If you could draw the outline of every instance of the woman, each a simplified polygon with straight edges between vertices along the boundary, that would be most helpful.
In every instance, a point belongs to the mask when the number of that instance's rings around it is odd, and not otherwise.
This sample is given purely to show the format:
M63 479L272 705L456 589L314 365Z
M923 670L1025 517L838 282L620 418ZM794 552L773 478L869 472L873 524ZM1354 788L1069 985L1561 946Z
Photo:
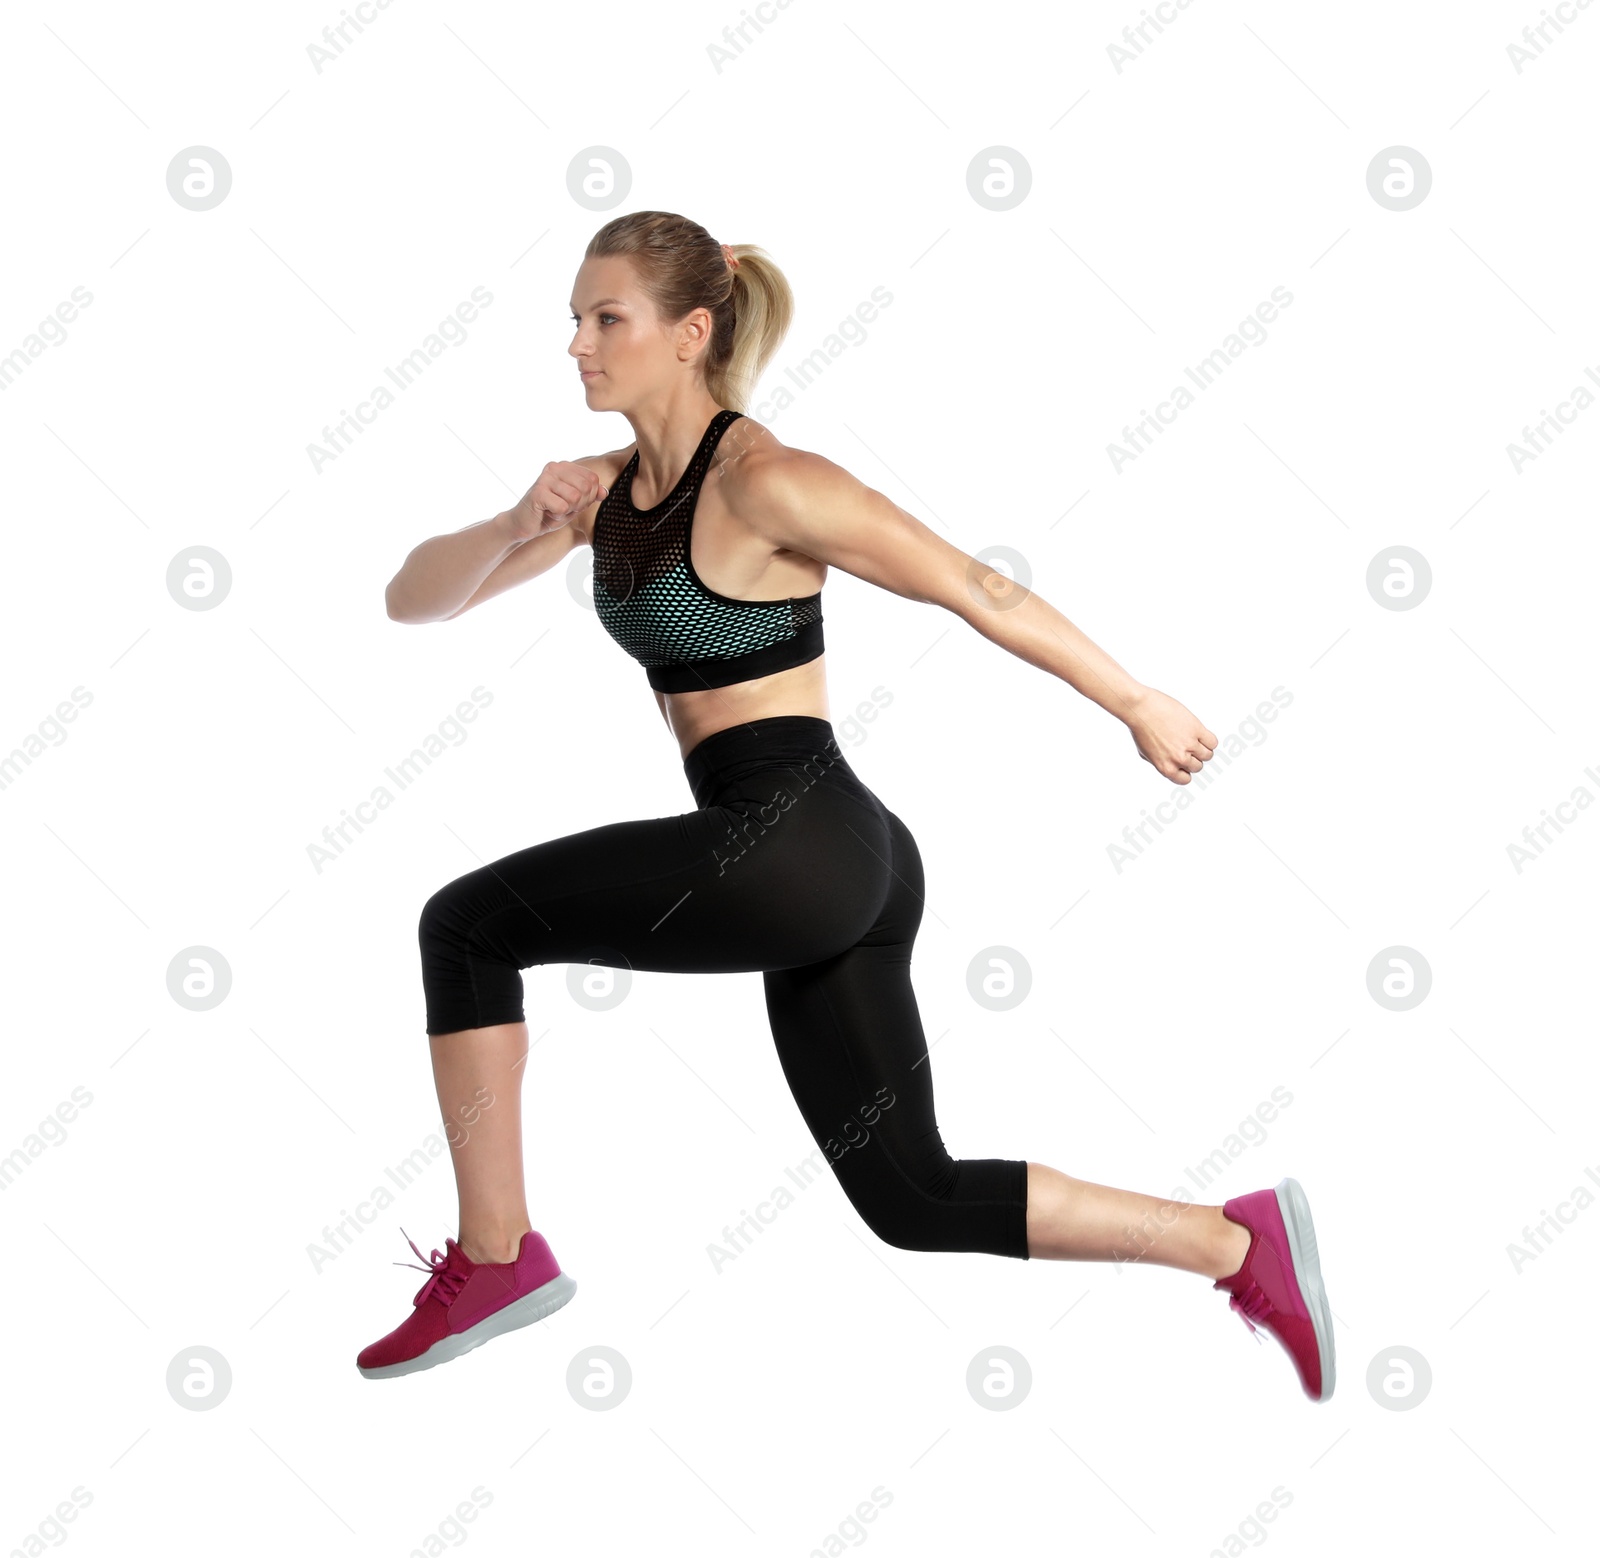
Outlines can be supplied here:
M636 441L605 454L550 464L512 510L415 547L387 589L389 616L407 624L448 620L557 565L578 544L592 547L598 621L642 666L681 754L696 808L681 815L612 823L534 845L456 879L427 900L418 926L432 1063L444 1119L473 1122L451 1145L461 1220L402 1325L357 1357L363 1375L383 1378L433 1366L563 1305L575 1288L528 1219L520 1142L520 1065L528 1049L520 969L559 961L677 972L760 971L780 1061L805 1121L851 1202L879 1237L901 1248L1079 1260L1144 1259L1209 1276L1239 1314L1282 1342L1312 1400L1333 1391L1333 1340L1308 1207L1295 1180L1205 1207L1104 1187L1025 1160L951 1159L940 1138L909 962L924 900L921 864L912 835L845 761L828 720L820 588L831 565L910 599L944 606L1001 647L1062 679L1128 724L1139 755L1180 786L1212 756L1217 738L1178 701L1140 684L1040 597L981 565L825 458L786 446L739 410L785 333L794 307L787 281L760 248L718 244L700 225L675 214L641 211L609 221L590 241L573 290L574 357L589 409L623 414Z

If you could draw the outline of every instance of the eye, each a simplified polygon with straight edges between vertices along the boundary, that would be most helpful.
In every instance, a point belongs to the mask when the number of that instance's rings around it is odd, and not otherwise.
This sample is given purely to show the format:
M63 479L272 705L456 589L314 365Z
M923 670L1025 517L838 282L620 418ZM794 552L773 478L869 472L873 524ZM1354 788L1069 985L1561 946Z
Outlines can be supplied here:
M615 322L618 317L610 314L602 312L599 317L603 325L606 321ZM572 314L571 317L575 326L581 324L581 320L576 314Z

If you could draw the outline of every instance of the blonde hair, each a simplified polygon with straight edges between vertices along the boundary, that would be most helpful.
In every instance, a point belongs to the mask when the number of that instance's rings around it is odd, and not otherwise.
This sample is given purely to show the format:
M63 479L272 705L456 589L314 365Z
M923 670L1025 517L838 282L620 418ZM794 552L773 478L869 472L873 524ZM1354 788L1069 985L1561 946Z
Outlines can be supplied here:
M711 340L699 359L709 394L722 406L745 414L757 380L786 334L794 314L793 292L782 272L763 250L752 244L729 245L738 266L730 266L723 247L703 226L680 214L640 210L613 219L595 233L586 247L585 258L623 256L633 260L642 288L664 320L677 322L698 306L708 309L712 318Z

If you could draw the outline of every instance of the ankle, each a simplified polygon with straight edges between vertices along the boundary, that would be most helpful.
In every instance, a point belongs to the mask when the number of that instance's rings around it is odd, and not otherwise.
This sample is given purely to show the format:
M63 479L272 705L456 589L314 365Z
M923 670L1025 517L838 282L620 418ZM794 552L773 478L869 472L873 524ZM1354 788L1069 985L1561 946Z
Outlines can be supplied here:
M1248 1254L1252 1238L1251 1230L1227 1217L1222 1208L1218 1206L1216 1213L1218 1228L1214 1250L1213 1268L1206 1274L1217 1280L1235 1275L1242 1266Z
M506 1264L515 1260L520 1252L523 1234L529 1231L529 1225L525 1224L520 1228L504 1229L463 1229L457 1241L465 1256L475 1264Z

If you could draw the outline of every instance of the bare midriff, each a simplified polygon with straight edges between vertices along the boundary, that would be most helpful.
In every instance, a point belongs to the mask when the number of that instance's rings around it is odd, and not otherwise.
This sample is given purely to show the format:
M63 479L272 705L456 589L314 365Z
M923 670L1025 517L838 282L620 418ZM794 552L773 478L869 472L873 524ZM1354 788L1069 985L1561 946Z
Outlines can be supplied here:
M728 727L778 715L805 715L829 719L824 654L805 664L766 676L726 686L680 693L653 692L663 716L678 741L681 756L686 757L693 747L710 735Z

